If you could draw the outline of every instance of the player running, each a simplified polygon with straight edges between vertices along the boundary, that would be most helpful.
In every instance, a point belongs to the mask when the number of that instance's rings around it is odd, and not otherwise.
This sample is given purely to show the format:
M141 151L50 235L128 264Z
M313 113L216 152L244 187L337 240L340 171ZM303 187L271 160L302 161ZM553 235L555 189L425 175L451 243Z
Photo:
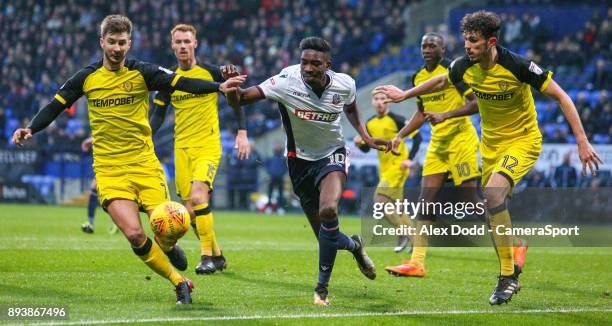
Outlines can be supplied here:
M156 65L134 60L126 60L127 53L131 46L132 23L126 16L111 15L104 18L100 27L100 46L103 51L103 59L80 70L61 87L51 102L41 109L26 128L20 128L15 131L12 138L13 143L20 146L23 140L30 139L33 134L47 127L65 108L69 107L83 95L87 97L90 123L93 139L94 170L98 184L99 202L128 240L135 254L139 256L147 266L175 285L177 304L191 304L192 282L177 272L171 264L183 271L187 266L187 260L182 250L177 246L161 246L146 236L139 217L139 208L150 214L155 207L169 199L166 182L160 163L155 155L148 118L149 92L153 90L170 90L177 89L193 93L214 93L220 90L224 92L232 91L245 80L245 75L233 78L221 84L204 80L183 77Z
M214 180L222 154L218 114L218 93L200 94L191 94L177 89L172 92L160 91L156 94L150 123L154 135L163 122L170 101L175 109L175 171L177 191L191 215L191 223L200 241L201 259L195 270L196 274L211 274L218 270L222 271L227 265L226 260L221 251L213 226L213 215L209 204ZM179 67L171 69L181 76L191 77L218 82L224 82L228 74L235 73L235 66L221 67L196 62L195 50L198 46L195 26L180 23L171 30L171 44ZM238 117L239 127L236 138L236 145L240 159L248 157L250 150L246 129L246 124L242 108L238 104L234 110Z
M404 199L403 192L404 184L409 174L412 162L418 151L422 140L422 138L417 129L407 136L413 140L412 146L408 154L402 137L399 142L395 153L378 151L380 181L374 195L374 202L378 203L393 202ZM379 92L372 95L372 104L376 110L376 114L369 119L366 123L366 129L371 136L384 139L392 140L400 130L404 127L406 119L400 115L390 112L388 103L384 103L387 98L385 94ZM386 214L385 217L394 227L410 226L411 222L410 218L406 215ZM398 236L397 244L393 251L400 252L409 244L409 236ZM355 145L361 150L365 152L369 152L370 148L362 139L358 134L354 139Z
M319 242L319 274L313 302L317 305L328 305L328 288L337 250L348 250L353 254L362 273L371 280L376 277L375 266L366 253L362 239L357 235L349 237L339 231L338 204L347 175L348 161L340 121L342 110L367 145L373 148L389 150L390 145L389 141L371 137L365 129L356 106L356 91L354 79L347 75L330 71L331 64L330 45L320 37L308 37L300 41L301 64L287 67L279 73L259 85L240 91L240 104L246 104L267 98L278 102L282 120L287 136L286 148L288 160L288 167L294 190Z
M383 86L378 88L389 96L391 101L398 102L408 98L440 90L451 84L456 85L465 82L473 89L481 116L482 137L481 148L484 192L488 213L488 222L493 234L493 240L500 263L500 274L497 285L489 299L491 305L507 303L519 289L518 277L523 268L526 248L525 241L495 232L497 226L511 227L511 221L506 202L514 187L536 162L541 150L542 137L537 124L535 107L531 90L531 86L558 102L576 138L579 156L583 166L582 174L586 175L587 165L593 176L603 161L589 143L572 100L552 78L552 72L544 70L535 63L516 54L497 44L501 23L499 16L492 12L479 11L464 16L460 22L465 41L466 55L454 61L450 66L449 73L432 79L405 92L393 86ZM471 113L466 110L454 110L432 123L442 123L443 119Z
M477 181L480 176L478 165L478 136L468 116L462 116L432 126L432 136L425 159L419 199L428 202L432 202L449 177L453 180L455 186L468 189L465 197L472 201L477 201ZM418 109L407 124L397 135L393 142L393 148L403 148L403 138L417 130L430 118L448 114L448 112L457 109L469 112L476 112L477 108L476 99L471 89L463 81L423 96L418 96L416 101ZM445 44L442 36L435 33L427 33L421 39L421 53L425 63L412 77L413 86L419 85L436 76L447 74L450 61L445 56ZM390 266L385 268L389 273L399 276L405 276L424 277L426 273L425 264L425 259L428 243L427 236L417 232L414 236L412 258L398 266ZM431 224L436 216L417 214L416 230L420 230L424 225Z

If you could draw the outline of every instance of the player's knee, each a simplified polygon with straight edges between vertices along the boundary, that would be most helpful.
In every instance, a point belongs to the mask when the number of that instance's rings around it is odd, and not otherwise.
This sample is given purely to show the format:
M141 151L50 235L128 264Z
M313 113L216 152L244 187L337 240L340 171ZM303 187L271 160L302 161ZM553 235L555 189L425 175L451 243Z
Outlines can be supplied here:
M206 203L208 203L209 199L209 194L207 189L199 188L200 187L192 189L191 197L191 201L194 207L195 206L200 205Z
M147 237L142 228L132 228L130 229L124 230L124 233L127 239L130 243L132 247L136 248L140 246L145 242Z
M336 205L328 204L322 204L319 210L319 216L324 220L332 220L336 218L338 214L338 210Z

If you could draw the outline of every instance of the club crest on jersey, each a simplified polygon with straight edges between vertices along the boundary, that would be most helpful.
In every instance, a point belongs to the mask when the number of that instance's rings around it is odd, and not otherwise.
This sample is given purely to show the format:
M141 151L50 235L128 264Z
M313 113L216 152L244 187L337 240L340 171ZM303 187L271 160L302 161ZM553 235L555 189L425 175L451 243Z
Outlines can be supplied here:
M269 84L275 85L276 82L275 82L274 78L270 78L268 81L271 83Z
M124 90L128 92L132 91L133 87L133 84L129 81L127 81L123 83L123 86L122 84Z
M332 98L332 103L333 105L337 105L340 104L341 100L341 98L339 94L334 94Z
M508 88L508 83L505 81L500 81L499 80L498 85L502 92L505 92Z

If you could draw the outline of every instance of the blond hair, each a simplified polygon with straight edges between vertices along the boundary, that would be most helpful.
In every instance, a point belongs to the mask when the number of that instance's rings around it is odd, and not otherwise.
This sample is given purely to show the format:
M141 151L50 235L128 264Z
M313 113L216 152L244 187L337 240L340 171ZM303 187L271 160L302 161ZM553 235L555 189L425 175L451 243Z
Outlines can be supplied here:
M193 25L187 24L177 24L171 31L171 37L173 36L176 31L187 32L191 32L195 39L197 33L196 29Z

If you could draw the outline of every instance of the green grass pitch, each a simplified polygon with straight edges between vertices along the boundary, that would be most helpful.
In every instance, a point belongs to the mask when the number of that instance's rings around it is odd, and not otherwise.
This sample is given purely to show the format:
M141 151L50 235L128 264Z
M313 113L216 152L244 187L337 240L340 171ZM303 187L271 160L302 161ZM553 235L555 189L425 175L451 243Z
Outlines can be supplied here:
M487 324L501 325L550 324L585 324L596 325L612 323L612 251L608 248L529 248L524 275L520 276L523 289L508 305L490 307L487 301L496 283L497 259L493 248L432 248L427 258L428 275L423 279L391 277L384 270L384 266L398 263L406 254L394 254L390 248L370 248L369 253L377 265L378 277L373 282L362 276L349 253L339 251L330 287L331 307L312 306L313 289L316 282L318 247L305 218L301 215L271 216L250 213L220 212L215 213L215 227L229 264L228 270L209 276L197 276L193 271L199 257L199 244L191 230L180 242L191 260L186 276L194 280L193 305L176 307L173 288L169 282L154 274L133 254L123 236L106 234L111 219L101 210L97 211L96 234L82 234L79 227L85 220L85 208L17 205L0 205L0 305L63 305L69 308L69 320L42 321L38 320L21 321L7 320L0 315L0 323L96 324L171 324L186 325L206 323L239 324L433 324ZM341 228L346 234L359 233L359 219L342 217Z

